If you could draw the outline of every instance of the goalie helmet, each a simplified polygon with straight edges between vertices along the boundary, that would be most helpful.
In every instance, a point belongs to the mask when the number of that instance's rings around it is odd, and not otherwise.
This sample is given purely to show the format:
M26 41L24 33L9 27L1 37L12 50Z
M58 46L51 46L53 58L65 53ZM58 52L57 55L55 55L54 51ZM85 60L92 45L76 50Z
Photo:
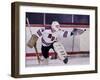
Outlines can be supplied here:
M51 25L51 28L53 32L61 30L60 29L60 25L58 21L53 21Z

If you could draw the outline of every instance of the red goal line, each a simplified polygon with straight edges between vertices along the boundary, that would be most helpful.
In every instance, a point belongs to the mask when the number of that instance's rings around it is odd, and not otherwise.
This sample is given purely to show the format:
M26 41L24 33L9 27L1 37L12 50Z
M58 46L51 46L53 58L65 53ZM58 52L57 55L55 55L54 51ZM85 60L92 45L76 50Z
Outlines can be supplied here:
M88 54L89 56L89 51L79 51L77 52L67 52L68 55L84 55ZM26 53L26 57L32 57L36 56L36 53ZM56 53L52 52L49 52L49 56L51 56ZM42 53L39 53L39 56L42 56Z

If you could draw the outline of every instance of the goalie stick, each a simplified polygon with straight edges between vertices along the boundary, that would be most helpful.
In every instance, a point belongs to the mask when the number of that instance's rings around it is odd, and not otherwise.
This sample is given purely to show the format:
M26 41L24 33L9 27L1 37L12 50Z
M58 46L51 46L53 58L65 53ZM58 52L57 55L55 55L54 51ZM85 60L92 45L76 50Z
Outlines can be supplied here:
M36 54L39 65L40 63L40 59L38 51L36 46L36 42L34 46L34 47ZM32 37L32 30L31 32L29 20L30 19L26 18L29 29L31 35Z

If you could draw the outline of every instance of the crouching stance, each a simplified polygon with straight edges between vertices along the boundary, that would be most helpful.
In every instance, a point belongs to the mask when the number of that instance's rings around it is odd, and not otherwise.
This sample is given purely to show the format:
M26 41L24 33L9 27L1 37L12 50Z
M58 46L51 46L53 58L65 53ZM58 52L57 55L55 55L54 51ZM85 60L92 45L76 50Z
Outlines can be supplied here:
M83 30L75 29L70 32L62 30L61 29L60 25L57 21L53 21L51 25L51 27L47 28L46 27L44 28L39 29L39 30L34 34L33 35L30 40L29 39L28 45L30 48L35 47L35 48L37 52L36 43L39 37L41 37L42 46L41 47L41 51L44 58L45 63L48 64L49 52L50 49L52 48L54 50L56 57L57 55L60 59L61 60L62 60L64 64L67 64L68 60L68 57L66 51L61 43L58 39L58 38L63 37L63 38L67 38L67 36L77 35L79 33L80 34L84 32ZM38 58L39 60L39 55Z

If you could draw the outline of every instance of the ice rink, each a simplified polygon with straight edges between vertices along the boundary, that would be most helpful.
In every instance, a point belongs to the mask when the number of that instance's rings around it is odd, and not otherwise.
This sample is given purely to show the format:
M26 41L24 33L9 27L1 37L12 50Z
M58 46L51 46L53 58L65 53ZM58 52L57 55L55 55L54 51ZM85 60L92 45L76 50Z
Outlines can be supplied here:
M40 63L39 65L37 59L26 59L26 67L30 67L39 66L55 66L68 65L84 65L89 64L90 60L90 58L85 56L86 57L81 57L77 56L79 57L68 57L68 63L66 64L64 64L62 60L58 59L49 59L48 61L48 65L44 64L44 63L43 59Z

